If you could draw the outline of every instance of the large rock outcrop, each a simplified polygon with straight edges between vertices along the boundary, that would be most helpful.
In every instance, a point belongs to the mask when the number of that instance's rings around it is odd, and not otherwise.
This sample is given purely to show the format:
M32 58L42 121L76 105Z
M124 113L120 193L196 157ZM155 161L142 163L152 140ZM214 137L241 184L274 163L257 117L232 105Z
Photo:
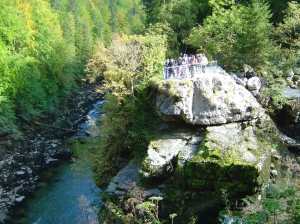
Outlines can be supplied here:
M235 194L245 195L258 190L269 180L271 171L277 164L276 158L280 158L275 146L271 147L272 143L280 141L277 128L251 92L254 88L247 89L246 85L238 85L232 76L218 72L207 75L201 75L197 79L167 80L159 84L156 100L160 116L169 123L176 121L181 125L179 121L193 125L198 131L191 132L192 125L185 130L177 127L166 131L168 135L163 135L158 139L151 141L148 150L147 156L140 171L144 179L161 179L175 173L182 176L188 187L197 189L214 191L225 188ZM255 78L251 86L258 86L254 83L260 83L258 77Z
M159 115L166 121L159 129L159 137L150 141L146 155L139 169L139 181L143 187L151 189L159 188L166 197L162 204L163 210L159 212L165 218L174 212L179 213L178 223L185 223L192 215L208 220L218 208L220 204L220 196L224 190L228 191L231 197L238 200L243 197L259 192L271 178L275 177L280 166L280 134L271 118L266 113L254 96L253 91L258 91L260 87L259 79L253 79L248 86L237 84L235 78L224 73L213 73L215 74L204 75L191 79L177 79L165 80L157 84L158 90L156 101ZM119 182L114 179L111 183L107 193L118 190ZM119 176L125 176L121 171ZM130 175L136 177L135 173Z
M213 73L208 75L203 75L195 80L168 80L164 81L160 84L159 91L156 98L156 103L159 108L159 113L165 121L170 121L183 120L188 123L196 125L210 125L223 124L232 122L247 121L255 119L263 113L263 109L252 94L242 86L237 84L228 74Z
M260 189L270 178L271 167L275 168L279 157L276 147L272 146L265 136L266 133L261 133L262 129L260 129L249 122L243 122L241 123L233 123L216 126L208 126L206 129L202 127L188 127L187 125L171 126L163 131L168 134L162 134L159 139L151 141L148 150L147 156L140 171L143 180L154 181L158 181L167 179L174 174L182 179L189 188L212 192L218 191L223 188L230 190L231 194L239 194L244 195L252 193ZM270 119L268 124L272 124Z

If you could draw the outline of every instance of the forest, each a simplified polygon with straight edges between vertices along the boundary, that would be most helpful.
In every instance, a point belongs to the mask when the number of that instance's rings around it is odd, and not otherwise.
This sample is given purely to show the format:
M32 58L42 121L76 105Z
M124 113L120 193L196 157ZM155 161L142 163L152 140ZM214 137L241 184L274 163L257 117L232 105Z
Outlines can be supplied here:
M94 150L92 165L96 184L101 187L105 186L118 171L118 165L124 157L138 161L144 157L150 140L157 135L157 126L161 121L156 112L156 108L153 102L153 88L161 78L165 58L176 58L181 53L205 53L210 60L217 60L219 65L228 72L232 71L236 72L243 71L245 64L255 71L256 75L264 79L268 87L263 94L271 96L272 106L266 109L271 113L282 107L286 98L279 93L283 86L281 80L287 78L291 72L296 74L293 79L299 79L300 17L300 1L272 0L2 0L0 14L0 138L21 139L23 134L20 128L23 121L32 121L50 116L59 118L61 107L87 82L101 81L100 91L107 101L103 106L106 116L101 122L102 138L98 148Z
M297 62L298 47L299 7L296 2L287 4L285 0L254 1L234 0L142 0L116 0L112 1L104 0L81 1L71 0L4 0L1 10L0 41L1 57L0 113L1 135L8 135L14 138L19 138L22 134L19 130L18 126L22 120L28 120L49 115L56 116L56 109L66 101L71 94L77 91L79 86L84 84L82 80L88 74L85 70L88 59L92 58L101 45L108 46L117 34L128 35L156 35L167 39L160 50L164 51L158 61L177 56L182 52L192 52L201 51L207 54L211 59L218 60L220 65L229 70L240 70L243 64L261 68L267 65L276 64L278 60L285 61L280 69L292 68ZM150 68L158 71L162 68L160 64L155 68Z
M85 64L92 56L98 43L108 44L114 33L123 32L124 34L139 33L143 32L145 20L145 15L139 1L135 0L123 1L95 0L91 1L83 0L5 0L1 2L0 17L0 109L0 135L9 135L14 138L18 138L22 135L18 127L22 120L28 120L49 115L55 116L56 109L66 101L71 94L76 92L79 86L83 84L82 80L85 76Z

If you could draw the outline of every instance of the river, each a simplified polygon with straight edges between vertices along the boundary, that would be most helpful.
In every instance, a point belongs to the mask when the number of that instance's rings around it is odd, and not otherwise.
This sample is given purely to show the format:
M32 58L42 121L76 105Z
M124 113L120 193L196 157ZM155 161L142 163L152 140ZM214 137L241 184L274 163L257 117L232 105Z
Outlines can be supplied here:
M78 223L83 224L88 223L90 224L97 223L97 210L101 205L100 197L101 191L95 184L93 180L93 175L87 164L86 158L89 153L88 151L90 144L95 144L95 142L91 143L88 141L84 144L77 140L77 139L86 137L86 130L90 130L92 127L91 123L96 124L96 120L101 114L101 106L104 101L100 101L94 105L94 108L88 114L88 121L80 125L80 130L76 135L71 138L65 139L63 143L56 148L58 150L61 148L70 148L74 153L72 157L85 158L83 162L79 158L79 162L72 163L64 161L60 161L60 166L51 168L41 174L41 181L37 183L40 188L34 194L33 198L28 199L25 205L18 207L18 215L22 214L21 217L16 217L14 223L23 224L71 224Z

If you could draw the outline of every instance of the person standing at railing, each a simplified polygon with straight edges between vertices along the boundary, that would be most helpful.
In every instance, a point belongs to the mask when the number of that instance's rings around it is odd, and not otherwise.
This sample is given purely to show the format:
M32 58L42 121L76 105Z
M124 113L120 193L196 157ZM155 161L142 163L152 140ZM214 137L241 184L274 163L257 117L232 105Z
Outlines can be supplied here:
M206 56L204 55L206 54L202 54L201 63L200 63L202 70L203 73L205 73L205 69L208 64L208 60Z
M187 61L185 57L183 57L181 62L182 68L182 77L185 78L187 77Z
M167 67L170 61L171 60L167 59L165 61L165 66Z
M168 73L168 66L170 61L168 60L170 59L166 59L164 62L164 72L163 73L164 79L168 79L169 78Z
M176 67L177 71L177 78L181 78L182 74L182 60L183 60L181 56L178 58L178 62L177 65L179 66Z
M200 74L202 71L203 57L203 56L202 52L201 54L200 52L198 59L197 57L198 64L199 62Z
M170 77L174 77L175 75L175 64L173 59L170 59L169 63L167 67L168 67L169 77L170 79Z
M201 54L196 54L196 72L200 72L201 70L201 64L200 66L201 60Z
M191 54L190 56L189 67L190 74L192 78L194 77L195 69L196 60L195 56Z
M185 55L181 58L185 59L186 63L188 64L189 61L188 58L187 54L183 54Z

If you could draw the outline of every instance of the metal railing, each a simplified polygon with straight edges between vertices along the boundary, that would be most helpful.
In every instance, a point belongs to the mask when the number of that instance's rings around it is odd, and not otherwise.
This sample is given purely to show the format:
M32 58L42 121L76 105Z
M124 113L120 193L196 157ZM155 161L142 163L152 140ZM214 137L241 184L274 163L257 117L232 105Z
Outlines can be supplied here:
M164 67L163 72L163 79L176 78L191 78L203 73L207 74L212 73L217 71L217 61L209 61L207 66L201 66L200 63L196 63L193 67L189 64L181 65L177 65L170 67Z

